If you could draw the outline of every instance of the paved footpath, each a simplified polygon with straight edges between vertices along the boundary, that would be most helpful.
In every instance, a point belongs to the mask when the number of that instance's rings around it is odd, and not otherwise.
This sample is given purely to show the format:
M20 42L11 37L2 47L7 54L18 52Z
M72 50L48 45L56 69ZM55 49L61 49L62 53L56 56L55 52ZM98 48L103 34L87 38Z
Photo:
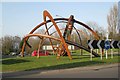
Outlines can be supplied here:
M118 69L120 66L119 67L117 63L115 64L109 64L92 66L80 67L68 69L51 70L47 71L48 70L41 70L25 71L19 72L7 73L3 73L3 77L8 78L118 78Z

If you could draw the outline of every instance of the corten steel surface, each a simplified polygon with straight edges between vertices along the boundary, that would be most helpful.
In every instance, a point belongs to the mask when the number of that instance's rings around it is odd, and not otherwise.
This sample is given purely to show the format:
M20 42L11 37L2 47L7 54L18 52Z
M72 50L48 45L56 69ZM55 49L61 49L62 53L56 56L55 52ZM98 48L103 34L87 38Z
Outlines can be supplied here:
M81 22L74 19L73 18L74 23L80 24L81 25L87 29L94 35L96 39L99 39L99 37L96 32L95 32L87 25ZM31 34L36 30L46 23L52 22L49 20L45 21L47 22L43 22L36 26L29 34ZM70 19L66 18L55 18L54 21L65 20L63 21L68 21Z
M76 30L74 26L73 26L76 31L77 32L78 31L82 33L87 39L88 41L90 38L84 31L77 29ZM55 22L58 23L68 23L64 21L58 21L60 22ZM51 35L57 32L58 31L55 31L50 34ZM53 25L53 24L47 29L49 30ZM61 30L65 30L65 28L61 28L63 29L59 29ZM47 31L46 29L45 33L45 35ZM79 36L79 34L77 33L78 35ZM79 38L79 39L80 39L81 38ZM81 41L80 40L80 42L81 42Z
M51 45L52 45L52 44L52 40L50 39L58 40L56 41L61 41L61 45L62 44L60 47L62 50L62 45L63 45L66 51L68 56L69 56L69 59L72 59L70 52L68 49L67 43L66 43L64 38L63 37L61 32L60 31L59 26L58 28L57 23L62 23L60 22L66 23L67 23L67 25L68 27L71 23L72 25L78 34L79 36L79 40L80 38L80 34L79 34L77 29L73 26L72 22L75 23L79 24L86 28L87 29L93 34L96 39L99 39L99 37L90 27L85 24L74 19L73 20L73 16L70 16L69 20L68 18L57 18L53 19L51 15L50 15L48 11L45 10L43 13L44 21L45 22L43 22L38 25L33 29L32 30L29 34L25 36L24 40L24 44L23 44L21 52L22 52L22 57L24 54L24 49L26 45L26 40L30 39L28 38L32 36L37 36L41 39L42 39L39 44L39 47L38 52L40 48L40 47L44 41L45 38L49 38ZM49 29L53 26L54 26L60 37L59 39L57 38L51 37L49 33ZM46 29L45 33L44 34L48 33L46 34L48 35L38 34L33 34L34 32L35 31L42 26L45 25ZM49 23L52 22L52 25L49 27L47 27L47 23ZM46 18L47 17L51 20L46 20ZM81 32L85 35L82 31L78 30ZM54 47L53 46L51 47L53 47L53 51L54 51ZM59 22L55 22L55 21L59 21ZM69 37L68 40L70 39ZM70 38L70 35L69 36Z
M67 35L67 40L70 40L70 36L72 31L74 22L73 23L74 16L72 14L68 20L65 30L63 34L63 38L65 39ZM67 34L67 32L70 28L70 34Z
M51 36L47 35L39 34L28 34L23 38L25 39L29 37L36 36L48 38L53 39L59 41L61 41L61 39L55 38Z
M69 59L72 59L70 52L68 49L68 48L67 44L66 44L61 32L60 31L57 25L51 15L45 10L43 13L44 18L44 22L46 22L46 17L48 17L51 21L58 32L58 33L60 37L61 41L63 44L69 57Z
M51 45L54 52L55 54L55 52L54 48L52 44L52 41L49 37L50 45ZM49 30L48 32L47 24L45 23L45 26L46 30L48 36L49 34ZM45 16L45 14L43 13L44 18ZM44 22L46 22L45 18L44 21ZM43 38L42 40L44 40ZM54 25L54 24L53 23L53 25ZM38 49L39 49L39 48L38 47Z
M87 29L91 32L92 32L92 34L96 37L94 38L99 39L99 36L95 33L97 32L95 32L87 25L81 22L74 19L73 21L76 23L77 23L81 25ZM47 22L43 22L38 25L33 29L32 30L29 34L31 34L39 28L47 23L52 22L49 20L45 21ZM66 18L55 18L54 21L64 20L67 21L69 20Z
M70 40L71 33L73 28L73 23L74 25L73 20L74 16L72 15L71 15L68 21L64 32L63 35L64 41L65 39ZM60 51L59 55L63 53L63 54L68 55L66 52L68 51L65 49L64 50L63 43L61 43L59 47L61 49L61 53ZM67 46L68 48L68 45Z
M52 37L48 35L36 34L29 34L25 36L24 39L29 37L36 36L47 38L52 39L59 41L62 41L60 39ZM38 50L38 54L39 53L41 45L42 45L41 42L44 40L40 40L40 45L39 43ZM39 54L37 55L38 59L40 57Z
M75 29L84 35L87 40L91 39L90 38L84 31L77 29ZM50 34L51 35L52 35L58 31L55 31ZM65 28L61 28L60 30L65 30Z
M82 41L79 33L80 32L83 33L84 36L88 36L81 30L77 30L74 26L73 24L73 27L76 31L78 35L80 43L82 46ZM64 21L60 21L55 23L62 23L60 22L64 23L68 23ZM57 32L58 31L54 31L54 32L49 35L51 35ZM53 24L47 29L49 30L53 25ZM91 38L87 37L87 41L88 40ZM65 27L64 29L66 29ZM64 32L65 32L65 31L64 30ZM71 32L72 34L72 31ZM45 33L46 33L46 32L45 31ZM79 31L79 32L78 32L78 31Z

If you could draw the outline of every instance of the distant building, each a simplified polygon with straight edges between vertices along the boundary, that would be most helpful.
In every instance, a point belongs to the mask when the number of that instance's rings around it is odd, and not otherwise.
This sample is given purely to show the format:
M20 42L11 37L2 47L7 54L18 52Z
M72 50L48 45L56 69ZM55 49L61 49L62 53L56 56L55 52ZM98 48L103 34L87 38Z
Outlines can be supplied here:
M53 50L51 45L45 45L41 48L43 48L43 50L49 50L49 51ZM70 50L74 50L76 48L72 45L68 45L68 49ZM56 46L58 45L54 45L52 46Z

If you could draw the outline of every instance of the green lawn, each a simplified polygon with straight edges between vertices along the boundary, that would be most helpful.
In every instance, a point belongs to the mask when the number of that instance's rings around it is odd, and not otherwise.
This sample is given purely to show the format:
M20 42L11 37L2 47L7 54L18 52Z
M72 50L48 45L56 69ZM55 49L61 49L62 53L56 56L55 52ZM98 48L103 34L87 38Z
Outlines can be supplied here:
M80 49L78 50L74 50L70 51L75 53L72 54L75 54L78 55L76 54L80 55L81 53L80 54ZM118 50L120 49L112 49L114 53L118 53ZM88 54L90 53L84 50L82 50L82 53L84 54ZM109 55L111 53L111 49L109 49L108 52ZM100 49L98 49L98 54L100 54ZM94 49L94 52L97 52L97 49ZM105 54L105 51L104 52Z
M120 62L118 59L119 57L120 59L120 56L114 56L114 57L112 60L109 55L108 59L104 59L106 58L104 56L103 60L100 60L100 57L96 58L93 58L93 62L92 60L91 62L89 56L72 56L73 58L73 60L69 60L69 58L67 57L60 57L59 61L58 59L57 61L56 56L43 56L39 58L39 59L35 57L28 57L20 58L22 57L10 58L2 59L2 71L4 72L19 71L25 71L38 69L42 70L55 69L62 69L71 68L85 66L97 65L102 64L107 64L116 63Z

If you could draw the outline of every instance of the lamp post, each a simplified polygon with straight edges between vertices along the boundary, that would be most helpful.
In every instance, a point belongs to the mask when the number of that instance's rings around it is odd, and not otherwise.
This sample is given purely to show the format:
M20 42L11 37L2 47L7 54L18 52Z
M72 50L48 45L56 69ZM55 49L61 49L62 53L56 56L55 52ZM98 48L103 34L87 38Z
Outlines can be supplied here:
M58 15L55 16L63 18L62 16Z

